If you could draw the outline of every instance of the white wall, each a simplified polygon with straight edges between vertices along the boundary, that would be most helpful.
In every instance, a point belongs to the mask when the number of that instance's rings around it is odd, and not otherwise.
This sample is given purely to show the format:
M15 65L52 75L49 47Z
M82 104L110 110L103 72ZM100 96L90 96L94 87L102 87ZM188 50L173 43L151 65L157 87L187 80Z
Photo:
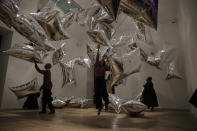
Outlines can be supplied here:
M197 1L195 0L180 0L179 9L178 19L179 25L180 34L182 49L182 53L184 54L185 66L186 82L188 90L189 98L190 98L197 87L197 63L196 58L197 40L197 36L196 38L197 30L197 26L196 28L197 21L197 17L196 13L197 11L196 4L197 6ZM191 105L191 109L194 114L197 115L197 109L192 106Z
M187 109L189 108L187 88L189 81L186 87L186 76L184 75L185 71L184 72L185 67L183 56L180 45L181 42L179 32L179 28L178 23L171 23L171 19L177 19L178 3L177 5L178 0L159 0L159 25L157 31L150 29L154 43L153 52L157 49L162 49L162 47L173 48L177 50L175 53L171 53L168 58L169 61L176 57L177 59L178 69L184 78L183 80L173 80L165 81L165 74L166 76L165 67L163 70L159 70L143 62L143 64L141 72L127 78L126 85L122 85L116 88L117 94L122 98L128 99L136 97L143 87L145 80L148 75L153 77L154 86L158 96L160 107L166 108ZM37 74L34 69L33 64L25 61L10 57L9 60L8 67L4 89L4 94L2 103L1 108L20 108L23 104L24 100L18 100L12 92L7 88L10 87L20 85L29 81L36 76L39 78L39 82L41 85L42 79L41 75ZM92 92L93 88L93 70L90 71L86 69L81 67L77 67L76 69L78 84L76 88L70 88L66 87L62 89L61 87L62 81L62 77L61 70L58 65L57 65L52 68L52 80L54 84L53 92L53 96L61 97L74 95L77 96L91 98L93 94ZM66 49L66 59L69 60L75 57L84 55L86 51L85 46L87 42L87 36L85 32L88 28L83 28L75 23L67 30L71 37L71 40L65 41L67 42ZM134 28L129 17L123 16L120 20L121 23L117 30L116 37L123 33L124 34L130 34L133 28ZM37 8L37 4L38 0L31 1L22 0L22 8L21 12L35 12ZM22 37L18 33L14 31L13 33L12 44L27 41ZM88 3L88 2L76 0L81 3L82 7L86 8ZM48 60L51 58L47 58Z

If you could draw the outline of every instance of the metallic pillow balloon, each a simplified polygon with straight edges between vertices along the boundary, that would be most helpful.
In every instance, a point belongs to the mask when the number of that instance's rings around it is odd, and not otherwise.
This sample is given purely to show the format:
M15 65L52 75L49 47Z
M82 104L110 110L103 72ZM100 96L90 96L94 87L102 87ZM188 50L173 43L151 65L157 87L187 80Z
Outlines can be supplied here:
M179 73L178 73L174 62L172 62L168 65L167 72L166 80L175 79L182 79L182 75L181 77Z
M26 37L27 39L36 44L44 49L48 51L53 50L54 50L54 47L50 44L48 42L46 34L42 27L33 19L28 16L24 15L15 15L17 16L13 19L15 20L13 26L16 30L17 31L22 35Z
M89 99L79 98L75 98L71 100L68 106L70 107L77 108L85 108L89 105L88 104Z
M14 21L13 19L18 12L19 11L20 1L18 0L1 0L0 3L0 20L1 20L9 27L13 26L12 25L13 20Z
M31 13L31 14L38 22L43 28L47 34L51 41L52 40L56 41L60 40L64 40L69 38L66 32L59 16L58 15L59 12L57 11L53 11L49 12L45 12Z
M77 11L71 11L69 12L62 17L60 17L61 21L62 25L63 23L64 28L66 28L70 27L73 22L75 21L77 13Z
M121 107L123 103L123 100L121 99L117 96L113 94L109 93L109 101L112 105L112 107L115 111L115 112L119 114L121 111Z
M105 37L100 31L94 30L95 31L89 30L91 31L87 31L87 33L89 37L92 41L96 43L104 46L108 46L108 41Z
M68 86L71 87L76 85L75 74L74 67L75 63L75 59L68 62L64 63L62 63L60 61L60 65L62 69L63 76L63 80L62 89L64 86Z
M66 102L65 102L60 99L56 99L52 101L52 103L53 107L58 108L62 108L66 106Z
M53 65L54 65L60 62L66 54L65 53L63 48L65 44L66 43L62 44L62 46L54 52L52 59L52 61Z
M82 57L76 58L76 62L75 60L76 64L81 65L81 66L90 68L91 64L91 61L88 55L84 56L86 57Z
M109 15L110 15L115 21L118 13L120 2L122 0L97 0Z
M9 49L6 51L4 52L7 54L14 57L25 60L32 62L34 62L34 60L38 63L43 63L44 58L47 56L46 51L43 50L34 44L33 43L29 43L27 44L15 45L15 46L10 49Z
M74 96L69 96L71 97L65 97L62 99L66 104L66 106L69 104L72 99L74 99Z
M153 4L150 0L121 0L120 5L120 10L127 14L128 15L132 17L136 20L145 24L155 29L157 29L157 15L158 5L154 3L157 1L158 2L157 3L159 2L157 0L155 1L156 0L153 0Z
M115 30L112 25L111 25L104 21L99 21L96 25L96 29L99 30L103 31L108 39L109 41L111 39L115 32Z
M40 90L38 86L37 78L36 78L31 81L22 85L14 87L9 87L10 90L16 95L18 99L28 96L30 94L35 94L40 93Z
M147 108L147 106L140 102L131 100L129 101L128 101L123 104L122 103L122 108L127 114L132 115L138 114L146 110Z

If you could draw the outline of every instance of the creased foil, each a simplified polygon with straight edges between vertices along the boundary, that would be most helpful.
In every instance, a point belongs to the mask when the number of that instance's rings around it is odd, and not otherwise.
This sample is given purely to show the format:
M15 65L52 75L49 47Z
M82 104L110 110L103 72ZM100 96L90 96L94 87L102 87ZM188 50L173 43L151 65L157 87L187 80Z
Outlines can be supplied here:
M142 103L137 101L130 100L128 101L123 104L122 103L122 108L127 114L131 115L135 115L140 113L146 110L147 108L147 106Z
M29 43L27 44L16 45L10 49L6 50L8 51L3 51L7 54L14 57L25 60L30 62L34 62L34 60L38 63L43 63L44 59L47 55L46 51L42 50L39 46L35 46L37 45L33 43Z
M13 87L9 87L10 90L16 95L18 99L23 98L29 95L30 94L35 94L40 93L40 90L38 86L37 78L34 78L33 80L29 82L19 86Z

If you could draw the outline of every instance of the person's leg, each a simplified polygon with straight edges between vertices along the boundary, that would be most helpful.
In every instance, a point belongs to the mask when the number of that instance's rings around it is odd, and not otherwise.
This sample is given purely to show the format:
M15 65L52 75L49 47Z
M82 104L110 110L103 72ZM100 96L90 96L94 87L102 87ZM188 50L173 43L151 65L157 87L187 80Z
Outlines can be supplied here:
M109 100L109 96L106 88L105 81L103 81L102 95L102 97L105 102L105 109L107 112L108 108Z
M39 113L46 113L46 104L47 106L46 98L43 97L42 100L42 111Z
M52 99L53 99L50 95L48 102L48 106L50 110L50 114L54 114L55 112L55 110L52 104Z

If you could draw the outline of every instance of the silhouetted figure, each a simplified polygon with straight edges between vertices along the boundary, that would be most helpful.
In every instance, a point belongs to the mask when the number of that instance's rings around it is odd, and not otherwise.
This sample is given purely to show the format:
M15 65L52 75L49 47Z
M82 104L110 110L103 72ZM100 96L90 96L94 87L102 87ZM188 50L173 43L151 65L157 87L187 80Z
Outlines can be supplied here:
M94 94L95 92L94 97L94 102L96 105L96 109L98 109L98 114L99 116L103 106L102 101L102 97L105 102L105 110L109 109L108 108L109 100L109 95L108 95L106 87L105 72L110 69L109 67L105 65L104 59L101 60L103 61L99 61L99 53L100 45L98 45L98 49L96 58L96 62L94 66Z
M196 107L197 107L197 89L196 89L189 101L190 103Z
M52 87L51 74L50 67L51 69L51 64L49 64L49 63L45 65L45 70L40 70L36 62L35 63L35 67L38 72L42 74L43 74L43 84L40 89L42 92L43 90L42 101L42 111L39 113L46 113L46 106L47 104L50 109L50 114L56 113L55 112L53 105L52 107L52 102L53 98L51 97L52 93L51 91Z
M26 100L23 106L23 109L38 109L39 108L38 104L38 100L37 99L40 95L40 93L36 93L38 94L32 94L28 95Z
M152 109L153 111L154 107L158 107L158 102L156 94L154 88L153 89L152 77L148 77L147 79L147 83L144 85L144 89L142 93L142 97L141 102L148 106L149 109L151 106L151 111Z

